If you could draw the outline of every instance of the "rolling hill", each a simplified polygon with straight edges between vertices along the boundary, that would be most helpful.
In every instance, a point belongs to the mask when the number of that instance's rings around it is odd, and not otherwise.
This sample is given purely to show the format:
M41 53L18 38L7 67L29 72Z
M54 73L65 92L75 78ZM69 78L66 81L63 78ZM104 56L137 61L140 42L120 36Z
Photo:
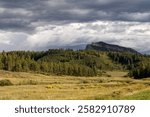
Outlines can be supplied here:
M109 71L120 70L124 71L126 70L130 71L129 75L132 77L139 78L145 78L150 76L150 57L145 55L143 55L132 49L123 47L117 45L113 45L107 44L103 42L96 42L86 46L88 47L84 50L80 50L62 49L51 49L47 51L17 51L7 52L3 51L0 55L0 70L3 70L19 72L33 72L52 75L58 75L79 76L100 76L103 72L104 71Z

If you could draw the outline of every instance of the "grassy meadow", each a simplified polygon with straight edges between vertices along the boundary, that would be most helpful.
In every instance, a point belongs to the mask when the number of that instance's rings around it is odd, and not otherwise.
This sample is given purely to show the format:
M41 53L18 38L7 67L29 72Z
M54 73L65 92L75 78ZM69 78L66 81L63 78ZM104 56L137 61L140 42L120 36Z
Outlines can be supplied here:
M127 72L122 72L118 71L108 72L104 73L101 77L85 77L63 76L51 76L39 74L32 73L16 72L0 71L0 80L8 79L13 85L9 86L0 86L0 100L58 100L102 100L106 99L110 100L115 99L119 100L120 99L127 99L131 100L136 99L141 100L150 99L150 78L149 78L138 80L126 77Z

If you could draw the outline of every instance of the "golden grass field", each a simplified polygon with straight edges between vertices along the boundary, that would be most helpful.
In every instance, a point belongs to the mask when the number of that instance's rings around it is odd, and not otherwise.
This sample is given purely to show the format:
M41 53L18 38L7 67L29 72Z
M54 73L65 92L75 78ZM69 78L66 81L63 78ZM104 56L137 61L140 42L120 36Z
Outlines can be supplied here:
M0 80L5 79L6 79L10 80L13 84L13 86L0 86L0 99L3 100L94 100L115 99L141 99L139 100L145 99L149 100L150 98L150 78L139 80L135 80L131 78L125 77L124 76L128 73L124 72L117 72L119 71L111 72L107 72L107 75L104 75L100 77L84 77L62 76L49 76L40 74L12 72L4 71L0 71Z

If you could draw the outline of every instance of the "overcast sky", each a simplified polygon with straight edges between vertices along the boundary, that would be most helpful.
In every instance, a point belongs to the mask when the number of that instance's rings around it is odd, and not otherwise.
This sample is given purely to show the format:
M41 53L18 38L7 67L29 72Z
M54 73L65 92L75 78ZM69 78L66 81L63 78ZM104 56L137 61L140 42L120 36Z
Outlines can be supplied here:
M150 0L0 0L0 51L5 50L36 50L52 48L57 48L65 46L72 46L81 45L93 42L102 41L114 44L118 44L123 46L130 47L136 49L141 52L150 52Z

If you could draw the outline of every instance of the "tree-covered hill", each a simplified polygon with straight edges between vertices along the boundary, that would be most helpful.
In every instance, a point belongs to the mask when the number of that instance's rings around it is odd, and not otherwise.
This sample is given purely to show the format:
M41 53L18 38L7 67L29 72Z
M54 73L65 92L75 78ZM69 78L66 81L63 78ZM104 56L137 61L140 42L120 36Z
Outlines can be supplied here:
M122 68L116 64L114 64L108 57L106 53L101 53L94 51L84 51L82 50L78 51L58 49L51 49L51 50L39 52L35 52L27 51L28 52L22 51L4 52L0 53L0 69L5 70L21 72L28 72L30 71L35 72L52 74L59 75L64 75L83 76L96 76L99 69L100 70L107 70L118 69Z
M4 52L4 51L0 53L0 69L3 70L13 71L20 72L31 72L44 73L54 75L62 75L83 76L94 76L101 75L101 71L114 70L128 70L130 71L129 75L136 78L143 72L139 72L139 70L137 74L137 69L140 70L144 70L146 69L148 71L145 71L146 75L143 75L143 77L149 77L149 72L147 69L149 69L148 64L146 64L150 62L150 57L138 54L125 53L121 52L102 52L91 50L78 50L76 51L68 49L69 50L59 49L51 49L47 51L36 52L32 51L20 51Z

